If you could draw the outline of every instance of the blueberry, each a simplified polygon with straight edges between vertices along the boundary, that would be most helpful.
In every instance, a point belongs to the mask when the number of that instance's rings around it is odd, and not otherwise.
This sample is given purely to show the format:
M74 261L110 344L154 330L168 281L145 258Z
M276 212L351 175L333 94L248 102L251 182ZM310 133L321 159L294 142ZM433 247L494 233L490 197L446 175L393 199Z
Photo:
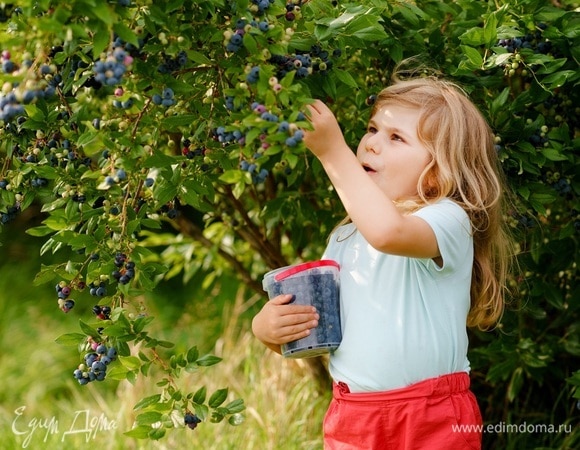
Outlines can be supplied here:
M298 141L293 137L290 137L285 140L286 145L290 147L294 147L297 145Z
M103 372L106 371L106 365L100 361L96 360L98 361L94 361L91 366L91 369L95 374L99 372Z
M101 286L95 290L95 295L98 297L102 297L106 296L107 292L106 288Z
M85 363L88 367L92 367L93 363L97 361L98 355L95 353L90 353L86 355L85 356Z
M185 425L189 427L191 429L195 429L197 426L201 421L201 420L197 415L189 413L184 414L184 421Z
M96 350L95 350L97 354L102 355L104 355L107 351L107 347L103 344L101 344L97 346Z

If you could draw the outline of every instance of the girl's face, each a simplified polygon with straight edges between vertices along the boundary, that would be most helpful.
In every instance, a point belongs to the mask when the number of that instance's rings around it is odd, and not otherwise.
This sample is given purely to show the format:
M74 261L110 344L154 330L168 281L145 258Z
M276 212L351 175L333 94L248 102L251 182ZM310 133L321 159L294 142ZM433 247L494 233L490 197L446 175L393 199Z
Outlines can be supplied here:
M419 177L432 158L429 152L418 139L417 128L420 113L418 109L385 104L378 109L369 122L366 133L360 141L357 151L357 158L372 179L391 200L395 201L416 196Z

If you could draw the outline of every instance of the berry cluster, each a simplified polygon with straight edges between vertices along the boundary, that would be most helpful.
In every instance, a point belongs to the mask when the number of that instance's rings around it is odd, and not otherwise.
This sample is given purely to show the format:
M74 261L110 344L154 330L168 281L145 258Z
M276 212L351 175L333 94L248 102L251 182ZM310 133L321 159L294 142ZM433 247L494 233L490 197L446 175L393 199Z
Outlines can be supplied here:
M258 165L255 163L251 163L246 160L242 160L239 165L240 170L248 172L252 176L252 180L254 184L258 184L263 183L266 179L269 173L267 169L261 168L263 169L258 170Z
M113 105L115 108L124 109L130 109L134 104L134 99L131 97L126 98L128 99L122 100L117 99L113 100Z
M23 75L27 77L26 81L22 83L14 83L8 82L4 83L0 92L0 120L6 122L10 122L13 118L25 115L24 105L34 103L37 99L50 98L54 96L56 92L56 88L62 81L61 76L53 75L56 71L55 65L42 64L36 72L29 71L33 61L26 54L21 66L14 62L9 51L4 50L1 55L0 59L2 63L2 71L9 74L19 75Z
M73 375L80 385L85 385L92 381L103 381L106 376L106 371L109 364L117 358L117 350L113 347L107 347L105 344L96 342L89 338L89 341L92 351L85 355L84 360L73 373Z
M13 220L16 218L18 212L20 212L20 207L21 206L18 205L14 206L8 207L6 212L0 212L0 224L4 225ZM5 180L1 180L0 182L0 186L6 184Z
M17 65L11 60L11 55L9 51L8 50L4 50L1 55L0 60L2 64L2 71L7 74L11 74L13 72L17 69Z
M63 312L68 313L75 305L75 300L68 297L71 293L71 288L64 282L60 282L54 287L57 293L58 301L58 306Z
M500 39L497 46L504 47L508 52L513 53L522 48L531 49L537 53L548 54L552 49L552 45L550 41L543 38L543 32L547 27L547 25L543 23L538 24L535 32L526 34L522 37L516 37L504 39Z
M115 40L113 50L109 52L104 60L97 61L94 65L93 69L95 74L94 78L99 83L103 85L112 86L122 83L122 78L126 71L133 61L133 57L127 53L127 52L119 40Z
M159 213L164 214L170 219L174 219L178 217L179 215L179 211L172 202L169 203L164 205L159 209Z
M528 138L528 140L535 148L546 147L549 145L549 140L547 136L549 129L547 125L543 125L539 128L532 134ZM532 119L528 119L528 123L530 123Z
M245 142L245 138L241 131L237 130L233 131L226 131L226 128L223 126L218 126L214 131L214 136L217 141L223 144L229 144L227 143L237 142L243 145Z
M252 66L254 67L250 67L248 71L247 70L246 80L248 83L253 84L257 83L259 79L260 71L260 67L258 66Z
M165 87L162 92L162 94L154 94L152 97L152 102L157 105L161 105L167 107L171 106L175 104L174 92L170 87Z
M235 23L235 28L233 32L231 29L224 31L224 44L227 50L234 53L240 50L243 45L243 36L248 32L258 30L263 33L270 31L270 24L266 19L258 21L254 19L247 23L246 19L238 19ZM266 3L270 3L266 1Z
M92 310L96 317L101 320L110 320L111 308L108 306L95 305Z
M63 139L57 132L50 137L46 137L41 130L37 130L36 135L32 140L29 146L25 149L18 144L15 144L12 149L12 155L24 163L39 164L43 164L47 161L50 166L70 169L75 168L81 168L85 169L91 166L92 162L91 158L80 154L78 150L74 149L68 139ZM33 188L41 188L47 185L48 180L42 176L38 176L32 171L28 171L27 176ZM19 118L18 123L26 121L23 116Z
M107 294L107 287L106 282L102 281L98 282L99 283L93 282L92 281L89 285L89 291L90 295L101 298L106 296Z
M160 64L157 69L159 73L165 74L169 74L178 71L186 65L188 61L188 57L186 51L181 51L174 57L172 57L167 55L163 55L163 63Z
M250 11L255 13L258 15L262 15L266 13L270 6L276 0L251 0L251 4L249 7Z
M565 197L572 193L572 188L569 181L565 178L559 178L555 183L554 181L553 187L559 195Z
M115 255L114 265L118 268L112 272L113 278L123 285L128 284L135 276L135 262L129 261L126 254L119 252Z
M188 159L192 159L196 157L204 156L205 152L205 148L202 146L195 147L193 150L191 147L191 141L188 139L183 140L182 155L186 157Z
M289 0L286 4L286 11L285 16L286 20L291 21L293 21L300 16L301 10L301 6L303 2L303 0Z
M324 50L318 45L313 45L309 52L299 52L289 55L272 55L270 59L271 63L277 66L277 71L276 76L281 79L289 72L296 71L296 78L305 78L314 73L324 74L331 70L334 64L328 51ZM335 49L332 55L336 58L342 55L341 49Z
M189 412L187 412L184 416L184 424L192 430L196 428L199 423L201 423L201 419L196 415Z

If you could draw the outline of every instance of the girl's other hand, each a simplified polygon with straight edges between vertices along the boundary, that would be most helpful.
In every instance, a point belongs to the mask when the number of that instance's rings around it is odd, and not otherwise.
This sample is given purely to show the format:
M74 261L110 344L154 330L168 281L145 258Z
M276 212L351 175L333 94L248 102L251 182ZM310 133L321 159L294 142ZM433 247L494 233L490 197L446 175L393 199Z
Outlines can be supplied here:
M279 346L305 337L310 334L310 330L318 325L319 316L316 309L312 306L290 304L294 295L283 294L273 298L267 302L259 313L254 318L252 322L252 330L255 336L267 346L280 353Z

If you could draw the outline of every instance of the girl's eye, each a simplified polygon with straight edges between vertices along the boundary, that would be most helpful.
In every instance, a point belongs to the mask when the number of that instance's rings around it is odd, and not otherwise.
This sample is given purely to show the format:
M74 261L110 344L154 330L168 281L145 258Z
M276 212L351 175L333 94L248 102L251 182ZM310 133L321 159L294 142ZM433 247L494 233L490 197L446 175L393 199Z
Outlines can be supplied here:
M404 142L404 139L399 135L395 133L396 134L392 134L391 137L392 140Z
M377 130L375 127L371 126L370 126L367 128L367 132L370 133L374 134L378 131Z

